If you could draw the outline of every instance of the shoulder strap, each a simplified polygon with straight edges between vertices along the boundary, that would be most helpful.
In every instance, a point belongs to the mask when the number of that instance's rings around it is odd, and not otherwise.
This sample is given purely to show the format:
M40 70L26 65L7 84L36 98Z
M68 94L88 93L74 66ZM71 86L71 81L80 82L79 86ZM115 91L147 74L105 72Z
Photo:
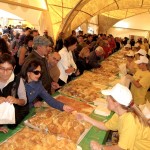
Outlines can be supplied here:
M15 76L14 82L12 88L11 92L11 96L17 97L16 96L18 97L18 94L17 93L20 82L20 76Z

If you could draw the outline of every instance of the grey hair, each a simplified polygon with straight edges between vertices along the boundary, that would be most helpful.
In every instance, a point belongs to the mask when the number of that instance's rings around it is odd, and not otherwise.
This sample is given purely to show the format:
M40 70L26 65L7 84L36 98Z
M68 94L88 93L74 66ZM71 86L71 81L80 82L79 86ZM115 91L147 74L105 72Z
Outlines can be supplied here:
M102 47L100 46L99 46L94 50L98 52L103 52L104 54L104 51Z

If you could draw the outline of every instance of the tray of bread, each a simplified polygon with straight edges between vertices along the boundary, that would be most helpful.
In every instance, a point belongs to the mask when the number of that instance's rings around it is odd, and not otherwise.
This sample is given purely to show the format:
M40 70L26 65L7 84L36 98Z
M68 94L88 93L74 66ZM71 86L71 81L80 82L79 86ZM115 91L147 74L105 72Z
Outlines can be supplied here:
M94 105L90 105L82 101L79 101L69 97L63 95L59 95L54 98L61 102L63 102L63 103L68 105L72 107L77 111L81 113L84 113L88 115L92 113L95 107Z
M98 98L99 98L102 96L100 92L101 90L106 89L102 87L109 85L107 84L115 80L117 76L116 75L118 74L119 70L117 63L112 61L104 61L100 64L103 65L99 68L91 70L93 71L88 71L84 72L84 74L79 77L81 78L77 78L77 79L70 82L59 90L60 93L70 96L83 101L88 102L92 102Z
M82 85L83 81L80 85L76 83L78 82L76 81L74 82L73 82L65 86L59 91L60 93L65 95L70 96L79 100L87 102L91 102L100 97L102 95L98 92L100 91L100 87L95 87L97 86L92 85L92 83L88 83L90 84L87 86L83 84Z
M107 58L105 61L110 61L114 62L119 65L120 63L124 63L126 60L125 55L127 52L128 51L121 50L116 53Z
M40 149L45 150L77 150L77 144L72 141L65 138L61 138L55 135L51 134L47 134L43 132L35 131L37 130L33 130L30 128L26 127L21 130L21 131L17 133L9 139L2 144L0 145L0 149L5 150L42 150Z
M77 120L75 116L76 115L70 114L72 113L63 112L59 111L50 107L41 112L37 112L37 114L28 120L29 123L34 126L38 128L42 131L47 131L47 133L56 135L60 137L66 138L74 142L75 143L77 142L79 138L85 130L90 128L92 126L88 123L83 121L82 122Z
M98 98L102 96L100 92L102 89L106 89L103 87L107 87L107 83L109 80L109 78L92 72L85 72L81 77L77 79L70 82L59 90L60 93L65 95L73 97L82 101L88 102L92 102ZM112 80L111 78L110 82ZM113 79L114 81L114 78Z

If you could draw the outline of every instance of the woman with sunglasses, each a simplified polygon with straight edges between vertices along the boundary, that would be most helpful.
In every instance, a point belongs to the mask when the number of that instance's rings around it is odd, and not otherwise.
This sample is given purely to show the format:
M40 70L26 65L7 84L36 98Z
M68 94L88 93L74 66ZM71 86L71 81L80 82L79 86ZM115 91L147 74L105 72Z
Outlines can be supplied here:
M24 68L22 68L21 73L21 75L25 82L25 86L28 99L30 108L34 106L35 99L38 97L42 98L46 103L52 107L57 109L62 110L69 112L74 111L72 110L74 109L69 106L65 105L62 103L56 100L52 97L49 94L43 86L41 80L40 82L40 78L42 73L41 67L41 63L36 59L32 59L29 61L25 62L26 64Z
M15 111L15 121L16 123L12 125L9 125L10 128L14 127L21 122L24 117L28 114L29 110L26 94L25 87L22 78L18 77L14 75L15 61L15 59L9 54L8 54L5 53L0 56L0 104L4 102L7 102L14 105ZM4 133L8 132L8 129L3 127L0 127L0 131L4 132Z
M150 126L148 121L137 106L132 102L132 95L129 89L126 87L120 84L116 84L112 89L104 90L102 90L102 94L107 96L108 108L110 110L115 112L111 119L106 122L101 122L93 119L89 117L84 114L79 113L77 114L77 118L81 120L84 120L91 123L92 124L102 130L109 131L107 130L118 131L119 136L119 140L118 144L110 146L104 146L94 141L93 140L90 144L92 150L149 150L150 148L150 135L149 137L150 130Z

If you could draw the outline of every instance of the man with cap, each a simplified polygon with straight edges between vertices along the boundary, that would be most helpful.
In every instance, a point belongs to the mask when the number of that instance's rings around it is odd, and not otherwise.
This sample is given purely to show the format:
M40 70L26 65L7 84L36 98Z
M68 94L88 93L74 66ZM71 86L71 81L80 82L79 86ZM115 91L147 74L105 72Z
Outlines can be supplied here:
M147 54L147 53L144 49L140 49L140 50L135 53L135 54L139 54L141 56L146 56Z
M139 57L142 56L147 56L147 52L143 49L141 49L136 52L135 53L135 59L138 60L139 60Z
M37 59L41 62L42 66L42 79L41 77L42 83L43 85L48 92L51 93L51 88L52 88L56 89L60 87L59 86L55 81L54 83L49 73L48 63L47 58L46 58L51 51L50 45L50 41L45 37L41 36L36 36L36 38L35 36L33 40L34 46L34 48L35 50L31 52L29 56L27 57L23 66L24 67L27 63L29 61L36 58Z
M131 50L125 55L127 59L126 67L127 69L127 73L133 75L136 71L138 69L137 65L134 61L134 52Z
M129 43L124 46L125 50L128 50L126 51L131 50L131 45Z
M140 49L140 44L139 43L135 43L135 44L136 45L132 46L132 50L135 52L139 51L141 48Z
M129 50L131 50L131 46L128 42L124 47L123 51L124 50L123 52L125 56L127 52L128 53Z
M138 65L138 69L134 75L134 76L127 75L127 78L131 80L131 91L133 96L134 102L134 103L138 105L142 105L146 103L146 95L148 90L150 86L150 73L147 66L149 61L147 57L143 56L140 56L140 59L134 62Z
M94 141L91 141L90 146L92 150L149 150L150 148L150 137L149 135L150 131L149 122L141 112L137 106L133 103L132 98L133 100L132 95L129 89L126 87L120 84L116 84L112 89L104 90L101 91L103 95L107 96L106 101L107 99L108 104L107 106L109 110L115 112L111 119L106 122L101 122L93 119L84 114L80 113L76 114L78 120L84 120L88 122L102 130L109 131L107 130L118 131L119 136L119 139L118 144L109 146L104 146Z
M100 66L100 61L102 61L104 56L104 51L102 47L100 46L98 46L95 50L91 52L89 57L89 61L88 66L89 64L89 69L95 68L99 68Z
M140 47L140 48L145 50L145 47L142 41L142 39L140 39L136 42L139 43Z

